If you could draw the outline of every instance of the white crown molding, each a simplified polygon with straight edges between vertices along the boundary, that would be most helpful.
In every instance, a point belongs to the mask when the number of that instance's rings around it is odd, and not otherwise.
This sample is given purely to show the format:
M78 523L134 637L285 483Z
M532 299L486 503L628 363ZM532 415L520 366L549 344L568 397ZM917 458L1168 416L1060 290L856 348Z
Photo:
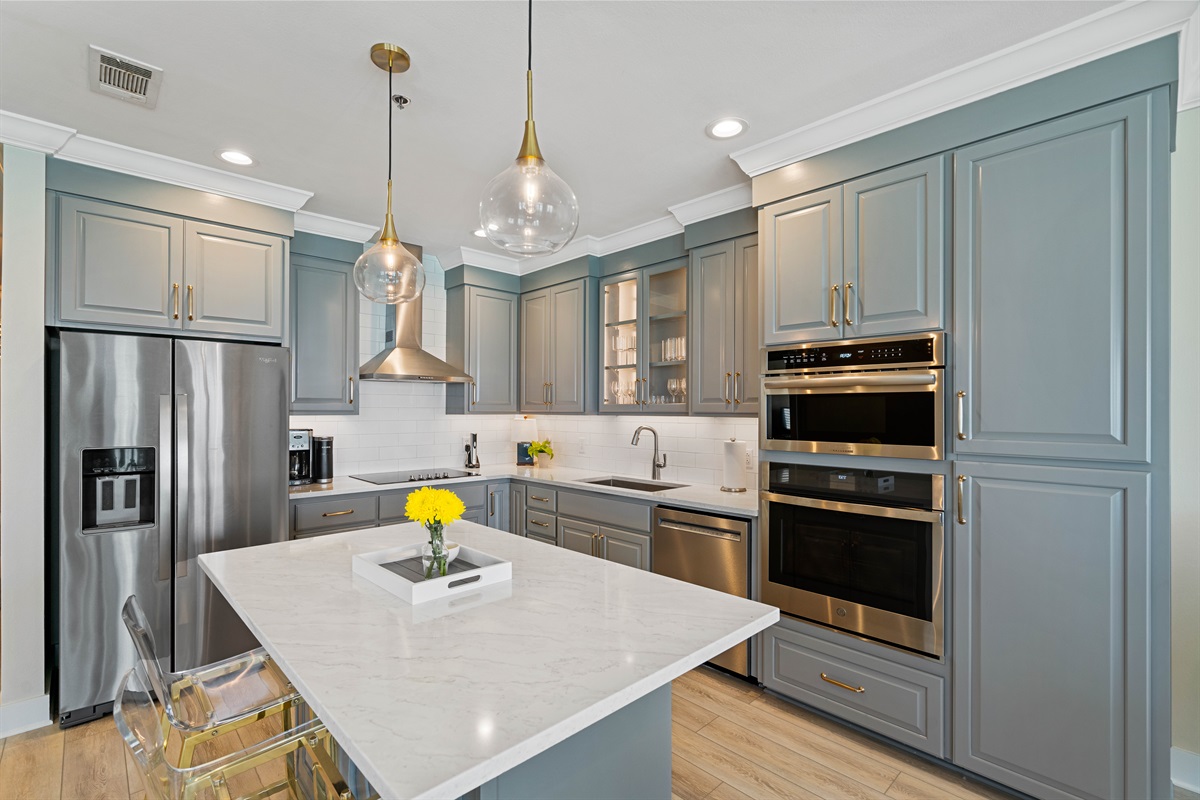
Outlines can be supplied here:
M752 177L981 99L1182 29L1195 8L1192 3L1137 0L1113 6L1067 25L774 138L732 153L731 157L746 174Z
M435 255L444 268L452 268L459 265L469 265L511 275L521 275L518 259L495 252L486 251L465 247L458 247Z
M1200 4L1196 9L1182 30L1180 41L1180 61L1177 111L1183 111L1200 106Z
M751 184L747 182L717 191L704 196L668 207L668 209L681 225L685 226L751 206L752 202Z
M50 154L57 152L76 132L72 129L2 110L0 110L0 142L30 150Z
M658 219L647 222L604 237L597 237L597 251L592 255L603 256L673 235L683 233L683 225L672 216L665 216Z
M361 244L373 239L379 228L375 226L332 217L298 209L295 213L294 229L298 231L350 241Z
M62 159L117 172L217 194L295 212L314 195L310 192L280 185L173 158L76 133L55 155Z

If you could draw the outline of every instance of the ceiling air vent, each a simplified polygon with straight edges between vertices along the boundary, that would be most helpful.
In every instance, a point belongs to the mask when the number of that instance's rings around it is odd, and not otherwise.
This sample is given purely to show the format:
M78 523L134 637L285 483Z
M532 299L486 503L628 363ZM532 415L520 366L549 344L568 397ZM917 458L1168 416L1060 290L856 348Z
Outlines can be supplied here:
M156 104L163 73L161 69L91 45L89 49L89 66L90 86L92 90L152 109Z

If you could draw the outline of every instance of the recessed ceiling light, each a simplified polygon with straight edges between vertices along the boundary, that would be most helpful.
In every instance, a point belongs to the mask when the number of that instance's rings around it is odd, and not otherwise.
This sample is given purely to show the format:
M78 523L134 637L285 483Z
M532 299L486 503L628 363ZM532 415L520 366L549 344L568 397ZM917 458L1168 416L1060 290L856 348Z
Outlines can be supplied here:
M237 150L226 149L217 151L217 156L226 162L241 166L253 165L254 161L249 155Z
M721 139L731 138L742 133L748 128L748 124L744 119L733 117L726 117L714 121L706 127L706 134L712 138Z
M474 236L482 238L486 238L486 233L483 228L478 228L473 231Z

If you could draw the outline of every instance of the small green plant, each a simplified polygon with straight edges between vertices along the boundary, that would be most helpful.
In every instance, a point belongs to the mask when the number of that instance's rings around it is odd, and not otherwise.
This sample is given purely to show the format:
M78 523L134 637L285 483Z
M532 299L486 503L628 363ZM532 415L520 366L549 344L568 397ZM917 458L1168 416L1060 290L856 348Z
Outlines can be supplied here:
M531 442L528 448L528 453L531 457L535 457L540 454L546 454L552 459L554 455L553 449L549 440L543 441L535 441Z

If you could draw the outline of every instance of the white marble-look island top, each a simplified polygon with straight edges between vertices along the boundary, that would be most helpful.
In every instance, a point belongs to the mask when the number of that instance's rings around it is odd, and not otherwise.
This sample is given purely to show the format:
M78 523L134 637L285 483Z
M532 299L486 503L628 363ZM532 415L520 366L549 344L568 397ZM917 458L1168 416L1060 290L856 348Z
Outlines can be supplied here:
M413 607L351 572L352 554L425 541L427 532L416 524L397 525L203 555L200 565L383 797L454 797L474 789L644 696L778 620L778 609L462 521L447 528L447 538L512 562L513 581L459 597Z

